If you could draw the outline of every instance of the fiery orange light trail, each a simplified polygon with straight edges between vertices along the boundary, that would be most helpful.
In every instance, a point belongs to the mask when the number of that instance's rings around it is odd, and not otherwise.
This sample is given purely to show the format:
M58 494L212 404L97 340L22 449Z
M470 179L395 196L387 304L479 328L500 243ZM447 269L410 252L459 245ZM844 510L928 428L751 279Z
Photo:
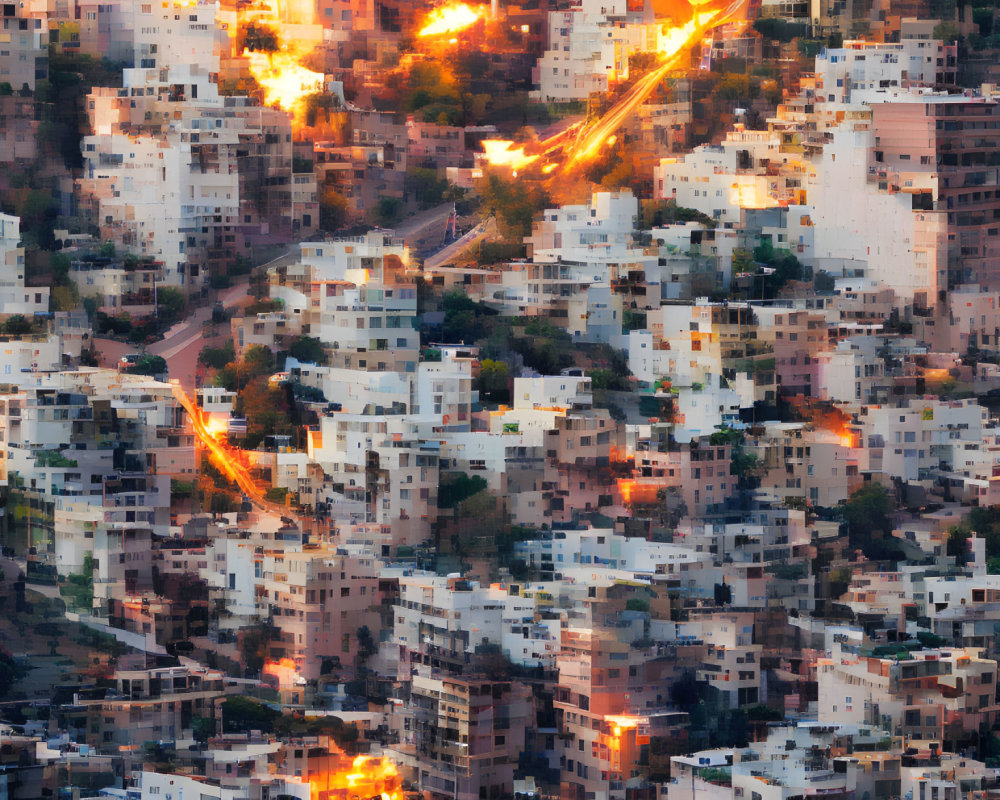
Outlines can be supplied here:
M577 123L536 145L538 156L525 155L525 149L511 150L512 143L502 142L506 147L496 146L495 151L486 150L487 162L495 166L506 166L517 170L511 163L511 153L518 152L522 158L521 167L537 162L544 175L552 176L567 172L598 156L602 149L637 108L650 97L669 72L677 67L682 59L711 29L727 23L743 19L746 0L735 0L723 8L700 10L711 0L701 0L690 4L695 7L694 15L686 24L672 28L662 34L659 44L662 60L656 67L639 78L610 110L593 124Z
M428 16L427 21L417 34L421 38L458 33L472 26L483 16L482 11L474 8L463 2L452 2L434 9Z
M350 766L333 770L327 774L310 779L310 787L314 797L327 798L346 796L347 789L351 797L373 798L373 800L403 800L404 794L401 788L401 779L394 763L385 757L357 756L350 762Z
M245 50L243 54L248 61L251 74L264 91L264 103L270 106L276 105L286 111L295 111L303 97L323 91L325 75L310 70L299 63L300 54L285 51L271 52L262 52Z
M672 29L661 44L665 57L660 65L638 79L621 100L569 147L569 153L562 167L570 168L595 156L607 138L615 133L641 103L650 97L660 83L688 52L712 28L740 18L746 0L735 0L727 8L699 12L685 25Z
M256 504L262 509L285 511L284 507L272 503L264 499L263 493L251 476L248 469L240 462L238 449L222 444L206 422L203 412L192 402L178 382L171 382L172 393L191 419L195 435L209 452L210 460Z
M247 61L250 73L263 91L265 104L290 112L298 112L306 96L324 91L325 74L309 69L305 64L316 40L307 41L300 38L299 31L310 28L314 20L314 14L309 5L298 0L256 0L240 5L238 12L239 26L243 28L252 25L274 37L277 48L257 49L244 47L242 54Z

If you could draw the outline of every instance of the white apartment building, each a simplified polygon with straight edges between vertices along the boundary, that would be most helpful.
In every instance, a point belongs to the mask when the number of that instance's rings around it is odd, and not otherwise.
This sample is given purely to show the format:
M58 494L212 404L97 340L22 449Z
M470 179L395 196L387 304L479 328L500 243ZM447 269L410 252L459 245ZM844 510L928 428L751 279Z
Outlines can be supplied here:
M175 4L145 6L136 19L136 67L124 71L122 89L97 88L87 97L92 134L82 144L85 165L79 188L83 207L119 249L163 261L165 283L199 291L213 272L222 272L235 254L246 252L255 241L311 234L318 222L318 205L293 204L290 118L283 111L255 106L246 98L220 97L217 86L220 54L227 43L225 32L216 26L216 3ZM309 189L296 184L297 193Z
M299 320L303 332L320 340L331 349L331 366L384 373L392 368L402 373L415 372L419 346L419 335L413 323L416 312L416 286L409 268L409 251L402 243L381 232L370 232L364 236L325 242L301 243L299 261L293 265L273 269L270 274L270 297L284 302L286 313Z
M532 666L541 664L551 668L560 649L560 623L558 619L541 620L537 617L535 592L526 587L493 584L487 587L461 578L424 574L400 576L400 600L394 608L395 617L393 640L400 648L402 669L409 675L409 661L404 657L407 651L434 653L440 651L452 658L463 660L470 658L481 644L497 644L514 663Z
M944 56L946 49L940 40L924 40L905 38L896 43L882 43L853 40L846 41L841 48L825 48L817 54L815 62L816 98L829 103L848 104L868 101L878 93L912 86L933 85L940 70L936 61Z
M0 52L0 84L7 83L15 93L26 89L33 92L39 79L45 80L48 76L48 29L44 15L40 17L25 15L15 4L5 5L0 17L0 41L5 45Z
M629 79L629 57L634 53L656 50L660 26L655 23L651 3L645 3L642 11L629 11L626 0L583 0L578 6L564 10L549 12L547 34L548 48L539 60L537 67L537 89L533 94L543 102L585 100L594 92L606 92L610 84Z
M625 305L621 294L615 291L615 284L657 266L657 255L644 249L633 242L638 218L638 200L629 192L594 192L590 203L547 209L525 241L530 256L529 260L506 263L498 277L478 287L483 302L510 316L542 316L565 330L576 340L620 344Z
M860 418L863 448L858 451L862 471L879 472L908 481L924 480L940 471L950 472L967 448L983 448L987 410L972 400L945 401L933 397L911 398L902 407L869 406L865 415Z
M368 415L341 413L331 413L321 417L319 431L311 431L308 440L308 457L319 464L330 482L331 506L338 506L338 498L353 502L352 509L364 508L363 516L352 521L392 525L397 544L417 544L426 538L437 511L437 490L439 478L440 435L432 439L433 427L427 420L401 415Z
M742 209L755 209L775 207L800 200L799 183L804 175L804 169L791 154L782 151L782 141L778 132L746 130L738 126L718 145L701 145L687 155L662 159L654 169L654 191L657 198L674 200L678 206L696 209L714 218L722 225L740 225ZM776 167L784 166L783 174L777 174Z
M24 249L20 244L20 217L0 213L0 315L22 314L29 317L36 313L48 311L50 289L46 287L25 287Z

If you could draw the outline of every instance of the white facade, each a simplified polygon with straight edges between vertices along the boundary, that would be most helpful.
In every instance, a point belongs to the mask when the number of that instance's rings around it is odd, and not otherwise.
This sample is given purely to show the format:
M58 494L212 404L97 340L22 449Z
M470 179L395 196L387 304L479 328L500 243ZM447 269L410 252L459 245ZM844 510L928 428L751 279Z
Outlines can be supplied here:
M20 314L29 317L36 313L48 311L50 289L46 287L25 287L24 249L20 245L20 218L5 214L0 214L0 315Z
M938 58L943 56L940 40L904 39L897 43L879 43L860 40L846 41L843 47L824 49L815 57L816 93L827 103L856 103L875 91L935 84Z
M538 88L535 94L542 102L586 100L592 92L606 92L610 85L629 78L629 58L633 53L656 50L659 27L653 21L651 4L642 12L628 12L625 0L584 0L579 7L549 12L547 34L548 48L538 62Z

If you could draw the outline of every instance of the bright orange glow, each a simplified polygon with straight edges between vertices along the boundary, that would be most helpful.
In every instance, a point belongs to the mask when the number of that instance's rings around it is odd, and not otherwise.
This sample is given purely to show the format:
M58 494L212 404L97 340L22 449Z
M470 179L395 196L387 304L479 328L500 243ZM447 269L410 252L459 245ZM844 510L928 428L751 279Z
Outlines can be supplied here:
M431 37L458 33L472 26L483 16L481 11L461 2L453 2L435 9L428 15L427 20L418 33L418 37Z
M686 23L675 26L662 25L658 37L656 50L660 58L660 63L637 80L614 106L594 123L576 123L540 143L539 151L545 153L542 171L545 175L569 171L599 157L614 140L618 130L641 104L645 102L673 69L680 67L692 48L700 42L712 28L743 19L746 0L733 0L725 5L719 0L689 0L693 15Z
M205 419L205 423L206 431L214 438L218 440L228 433L228 426L227 422L222 416L210 414Z
M623 502L627 504L635 503L638 504L655 504L658 499L658 492L661 487L659 484L642 482L635 479L619 479L617 483Z
M567 161L569 166L592 160L600 154L607 139L619 129L639 105L645 102L670 71L678 66L691 47L701 40L711 26L725 22L742 4L741 0L737 0L725 12L720 8L697 13L686 24L661 31L658 41L658 49L663 60L659 66L640 77L619 102L613 107L571 147Z
M285 657L276 662L274 661L266 661L262 669L262 674L266 676L270 676L275 679L279 687L287 687L296 685L299 681L299 676L296 664L293 659Z
M486 159L491 166L498 167L507 167L515 171L522 169L539 159L539 155L526 155L524 147L514 147L514 142L507 140L483 140L482 144Z
M315 16L313 5L303 0L253 0L253 2L240 3L238 13L239 29L246 29L251 26L272 36L277 48L273 50L256 50L244 49L242 55L247 61L251 75L264 92L264 104L290 112L298 112L304 97L323 91L325 75L303 66L315 43L301 37L315 34L311 27Z
M199 441L207 450L211 463L215 466L260 508L285 511L285 507L274 504L264 499L264 492L257 484L243 460L242 451L218 440L210 431L206 423L205 416L201 409L192 402L178 382L171 382L172 394L185 410L191 420L194 432Z
M251 74L264 91L264 101L266 105L279 107L286 111L294 112L305 97L323 91L324 75L310 70L298 63L304 54L296 53L293 49L274 52L264 52L244 50L243 56L248 60Z
M385 758L377 758L366 756L358 756L351 761L348 766L333 769L330 773L315 777L310 780L310 787L313 797L338 797L342 795L336 790L350 790L350 795L365 798L380 798L380 800L403 800L404 795L401 789L401 779L394 763Z
M742 208L755 209L760 208L775 207L779 205L778 201L769 195L763 185L758 183L755 177L751 177L747 180L742 179L730 187L730 202Z

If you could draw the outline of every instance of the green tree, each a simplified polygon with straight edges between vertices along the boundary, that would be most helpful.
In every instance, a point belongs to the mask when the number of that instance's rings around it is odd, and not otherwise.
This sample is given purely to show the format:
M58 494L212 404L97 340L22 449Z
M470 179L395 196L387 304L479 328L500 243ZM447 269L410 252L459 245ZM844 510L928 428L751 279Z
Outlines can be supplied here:
M464 473L450 473L442 476L439 484L438 499L438 507L443 509L456 507L460 503L470 497L486 489L488 485L485 479L477 475L471 477Z
M329 122L331 117L331 113L339 108L339 98L335 95L323 92L309 94L305 99L305 119L306 125L311 127L315 125L318 119L322 116L324 122ZM311 167L309 170L298 170L305 172L311 171Z
M899 557L899 549L887 541L892 529L892 525L889 516L895 506L886 488L877 483L867 483L857 490L845 504L843 511L852 547L860 548L867 558L874 560Z
M430 208L443 202L445 193L448 188L447 180L439 178L436 170L418 167L411 167L406 174L406 189L422 208Z
M347 198L333 188L326 188L320 196L320 215L319 220L320 226L324 231L332 232L343 228L349 220L349 204Z
M186 298L182 291L174 287L159 287L157 291L157 311L161 324L168 327L181 319L186 309Z
M19 314L15 314L5 320L3 324L3 332L10 335L26 335L31 333L34 329L33 323L23 315Z
M956 557L956 563L961 565L966 563L969 554L968 543L974 534L965 526L953 526L949 529L949 533L946 545L946 555Z
M835 280L831 274L821 270L814 274L814 287L816 292L828 293L833 291L835 287Z
M980 7L973 10L973 21L978 27L980 36L990 36L993 32L996 10L994 7Z
M191 723L193 736L194 740L204 745L216 732L216 724L214 719L200 715L194 717Z
M384 196L379 198L371 213L371 219L374 224L380 227L391 227L399 221L402 210L402 203L398 198L392 197Z
M643 200L641 206L643 231L677 222L695 221L709 228L716 228L716 220L698 210L678 206L674 200Z
M246 350L240 363L240 370L249 378L270 375L274 370L275 365L274 354L266 347L259 345L253 345Z
M801 279L803 272L802 265L794 255L787 250L774 248L768 240L753 250L754 261L775 270L764 278L764 283L768 297L774 297L781 288L790 281Z
M805 33L803 25L790 23L782 17L760 17L754 21L753 28L765 38L784 43L790 42L797 37L801 36Z
M485 358L481 361L480 372L477 383L481 397L496 402L506 402L510 399L508 366L506 362Z
M935 26L932 33L932 38L941 40L947 44L958 41L961 37L959 29L956 23L949 21L942 21Z
M266 25L250 22L244 30L243 35L242 48L250 51L271 52L278 51L280 47L278 37L275 31Z
M214 348L205 346L200 353L198 359L200 363L213 369L219 370L235 360L235 352L233 340L230 339L220 347Z
M303 335L290 344L289 349L289 355L301 362L315 364L325 364L327 360L326 352L321 341L316 338Z
M245 696L233 696L227 698L222 704L223 733L247 733L253 730L259 730L263 732L273 732L275 722L282 714L260 702Z
M67 285L53 285L50 296L50 307L52 311L70 311L78 307L79 303L79 296L75 285L71 282Z
M720 98L735 103L748 103L759 95L759 85L751 80L749 76L736 73L730 73L725 75L719 83L716 90Z
M533 218L551 203L548 193L539 185L520 183L502 177L499 173L492 171L476 182L475 189L480 198L482 209L488 214L495 216L500 226L501 231L508 240L520 240L531 232Z
M126 369L127 373L150 376L156 376L166 374L168 370L167 362L161 356L150 354L144 354L137 362Z

